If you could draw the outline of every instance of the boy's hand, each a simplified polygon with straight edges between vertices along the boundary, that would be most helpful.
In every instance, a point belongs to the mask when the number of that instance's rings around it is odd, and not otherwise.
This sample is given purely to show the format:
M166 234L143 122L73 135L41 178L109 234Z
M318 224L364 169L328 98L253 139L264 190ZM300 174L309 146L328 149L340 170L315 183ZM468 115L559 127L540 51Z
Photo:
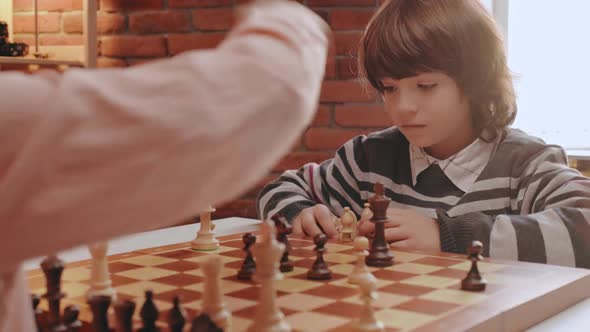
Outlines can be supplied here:
M390 243L392 247L412 249L420 249L441 250L440 243L439 228L435 220L411 209L401 209L391 208L387 210L387 217L389 220L385 225L385 240ZM374 232L374 224L368 220L359 224L358 228L361 235L368 236L372 236Z
M325 233L329 237L333 237L337 235L336 225L334 221L336 217L332 214L326 206L322 204L319 204L302 210L298 216L293 220L293 234L303 234L311 236L314 236L321 233Z

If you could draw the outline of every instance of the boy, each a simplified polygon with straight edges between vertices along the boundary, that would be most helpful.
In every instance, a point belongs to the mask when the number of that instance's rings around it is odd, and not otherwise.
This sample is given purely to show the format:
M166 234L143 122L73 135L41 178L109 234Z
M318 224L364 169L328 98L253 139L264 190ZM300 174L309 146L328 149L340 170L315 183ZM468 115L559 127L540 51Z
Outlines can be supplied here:
M464 253L469 242L476 239L484 242L484 255L496 258L585 267L590 267L590 180L568 166L564 151L559 146L549 145L518 130L508 128L516 114L515 97L501 39L492 19L477 0L438 0L412 1L392 0L383 4L371 20L361 41L359 53L360 74L383 98L386 113L395 127L350 140L337 151L335 157L320 164L307 164L297 171L288 171L261 191L257 205L262 218L280 212L293 223L294 232L314 235L322 231L331 236L335 236L334 215L341 215L347 205L358 215L372 193L374 182L385 184L386 192L391 201L385 238L396 248L431 249ZM370 236L374 225L366 222L359 225L359 233Z

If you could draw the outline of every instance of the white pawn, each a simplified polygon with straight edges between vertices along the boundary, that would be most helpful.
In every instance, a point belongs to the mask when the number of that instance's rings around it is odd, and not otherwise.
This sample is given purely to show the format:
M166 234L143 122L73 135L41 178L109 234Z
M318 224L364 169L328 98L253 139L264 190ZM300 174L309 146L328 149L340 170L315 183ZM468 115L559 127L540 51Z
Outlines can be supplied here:
M290 332L292 327L285 321L283 313L280 310L276 302L276 288L275 281L283 279L283 275L280 271L280 261L285 249L285 245L276 240L275 227L274 223L270 219L262 222L260 227L262 235L261 241L255 244L252 250L256 263L256 270L253 279L260 283L260 290L259 304L256 312L254 321L248 329L247 332Z
M111 296L112 301L116 300L116 293L112 286L112 284L108 268L108 261L107 256L108 246L108 242L100 242L88 246L92 258L91 263L91 272L90 287L87 292L87 298L89 299L97 295Z
M372 211L370 207L370 203L364 203L364 207L361 213L360 220L359 222L370 221L373 216L373 215Z
M353 211L351 211L349 207L344 207L344 213L340 219L341 227L339 233L339 241L347 243L353 241L357 234L357 220L356 216Z
M191 243L191 248L195 250L208 251L217 249L219 246L219 241L215 237L215 233L213 230L215 226L211 220L211 213L217 211L212 207L210 207L200 214L200 227L195 239Z
M231 321L231 313L227 309L223 301L223 296L220 281L221 280L220 275L222 264L221 256L213 255L201 262L201 265L205 279L203 293L202 312L208 315L212 322L214 322L217 327L227 332L231 332L232 328Z
M367 267L365 262L365 258L368 254L369 242L367 238L362 236L357 236L353 242L353 246L355 250L354 254L356 257L356 262L354 267L348 279L348 283L354 284L358 284L360 279L366 277L372 279L377 279L369 271Z
M378 296L376 290L376 279L368 277L369 274L362 276L358 281L358 284L360 293L360 297L363 302L363 308L359 316L351 325L351 330L355 332L381 332L385 331L383 323L377 320L372 305L373 301L377 299Z

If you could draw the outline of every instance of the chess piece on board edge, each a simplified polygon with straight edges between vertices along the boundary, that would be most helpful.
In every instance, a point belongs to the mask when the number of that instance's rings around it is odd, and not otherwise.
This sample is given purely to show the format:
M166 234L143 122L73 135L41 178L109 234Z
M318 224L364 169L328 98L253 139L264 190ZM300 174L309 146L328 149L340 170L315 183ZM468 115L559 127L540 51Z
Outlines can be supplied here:
M135 302L128 300L118 300L114 305L115 314L117 321L117 332L133 332L133 323L132 318L136 308Z
M354 241L354 239L357 235L357 227L358 221L354 212L348 207L344 207L344 211L343 215L339 218L340 228L338 233L339 241L345 243L350 243Z
M373 216L370 221L375 224L375 235L371 242L369 253L365 260L367 266L378 267L385 267L392 266L394 261L394 256L390 249L389 245L385 239L385 224L387 221L387 209L390 202L389 198L384 196L384 186L380 183L376 183L374 186L374 193L376 194L369 199L369 203L373 212Z
M180 296L175 296L173 300L173 307L169 310L167 320L170 332L182 332L186 323L186 318L187 314L180 304Z
M76 305L68 305L64 310L63 316L63 320L67 328L67 332L77 332L81 331L82 326L82 322L78 319L80 312L80 307Z
M280 271L280 260L285 249L285 245L276 240L276 232L274 222L270 220L265 220L260 225L261 238L252 249L257 265L253 280L257 281L260 285L259 292L259 299L254 321L247 329L248 332L291 332L291 327L287 322L276 301L276 281L283 279L283 275Z
M153 291L149 290L145 290L145 301L142 306L140 311L140 315L142 322L142 328L138 329L138 332L160 332L161 330L156 326L156 322L159 316L159 312L153 300Z
M201 313L207 314L216 325L224 331L232 331L232 316L223 300L223 293L221 283L221 270L223 266L222 257L218 255L211 255L199 263L204 276L203 297L201 308Z
M471 262L471 267L466 277L462 280L461 285L461 290L474 291L484 291L486 287L487 282L481 275L478 268L477 262L483 259L483 256L481 254L483 248L483 244L479 241L472 241L467 249L468 258Z
M194 250L204 251L208 251L215 250L219 248L219 241L215 237L215 233L213 230L215 226L211 219L211 213L217 211L212 207L210 207L200 214L200 227L194 240L191 241L191 248Z
M360 294L361 301L363 302L363 307L357 319L354 320L351 324L351 331L358 332L381 332L385 331L384 324L377 320L373 307L373 302L377 299L378 295L376 289L376 279L369 274L365 274L360 277L357 284Z
M314 236L314 244L316 245L314 249L316 252L316 259L307 274L307 279L316 280L327 280L332 278L332 274L324 260L323 255L326 250L325 245L328 239L326 235L321 233Z
M41 267L44 273L46 281L46 292L43 296L48 301L49 307L49 311L47 317L47 324L49 332L66 332L66 326L62 323L60 306L62 298L64 298L66 294L61 291L61 279L64 268L64 262L55 255L50 255L41 262Z
M277 241L284 244L285 249L281 258L280 265L280 272L289 272L293 271L294 267L293 262L289 260L289 254L291 247L288 240L288 236L292 233L293 229L291 225L283 215L276 214L271 218L275 224L276 232L276 237Z
M87 301L92 313L92 324L91 322L93 332L111 332L110 327L109 329L108 312L109 306L111 305L112 297L105 295L95 295L88 299Z

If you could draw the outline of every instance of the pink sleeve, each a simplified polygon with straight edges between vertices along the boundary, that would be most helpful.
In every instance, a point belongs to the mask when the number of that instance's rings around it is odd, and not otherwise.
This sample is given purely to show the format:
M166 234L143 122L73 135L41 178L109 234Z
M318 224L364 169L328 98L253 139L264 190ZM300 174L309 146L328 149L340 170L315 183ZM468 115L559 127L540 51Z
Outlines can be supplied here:
M327 53L328 30L324 23L308 9L291 1L268 2L250 7L245 13L242 21L216 50L183 53L176 57L127 69L70 70L55 80L15 73L0 73L0 139L0 259L3 270L11 270L22 260L78 245L179 222L195 215L205 207L235 198L259 180L290 147L311 120L318 101Z

